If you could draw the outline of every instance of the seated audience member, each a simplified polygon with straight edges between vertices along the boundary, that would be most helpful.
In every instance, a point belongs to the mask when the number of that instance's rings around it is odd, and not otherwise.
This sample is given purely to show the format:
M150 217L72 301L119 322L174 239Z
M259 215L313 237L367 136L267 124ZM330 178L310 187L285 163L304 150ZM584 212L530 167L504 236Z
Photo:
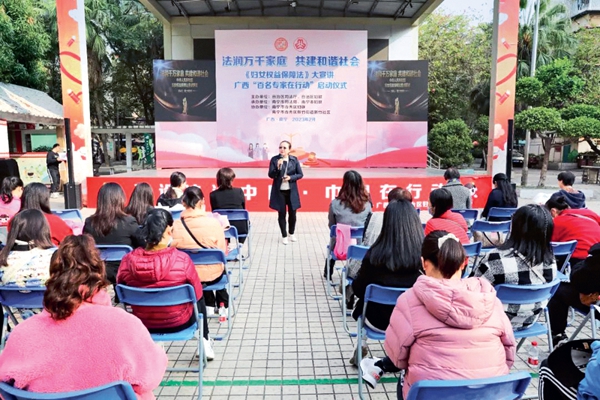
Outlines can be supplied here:
M54 245L58 246L62 241L66 237L73 234L73 230L58 216L53 214L50 208L50 191L44 184L35 182L29 184L24 188L21 200L21 210L35 209L41 211L49 224L52 241Z
M363 227L369 214L371 213L372 206L369 194L366 189L361 175L352 169L344 173L342 186L338 195L330 204L328 218L328 225L330 229L333 225L344 224L353 227ZM335 238L331 238L328 249L333 250L335 247ZM333 271L335 260L331 260L329 267L331 272ZM328 277L326 268L324 271L324 278Z
M139 236L139 227L137 222L133 216L125 214L125 203L126 199L124 191L119 184L110 182L103 185L98 192L96 212L85 220L83 232L89 234L94 238L97 245L126 245L135 248L143 245L143 241ZM112 261L107 263L106 268L107 278L111 283L115 283L120 261Z
M471 241L468 236L468 226L463 216L457 213L452 212L453 204L453 199L450 192L443 188L434 190L430 193L429 204L429 211L432 217L427 223L425 229L425 235L437 230L443 230L454 234L460 240L462 244L467 244Z
M575 176L572 172L568 171L563 171L558 176L558 185L560 189L556 194L564 196L566 202L571 209L577 209L586 208L586 203L585 205L586 198L584 193L580 191L573 188L573 184L575 183Z
M493 178L494 189L490 192L484 209L481 215L483 219L487 220L490 209L494 207L505 208L514 208L518 206L518 200L517 195L506 175L503 173L497 173ZM497 218L488 219L491 222L500 220Z
M169 211L162 209L154 209L149 212L142 228L142 235L146 243L146 248L138 248L124 256L121 262L117 278L118 283L133 287L152 288L170 287L186 284L192 285L196 293L198 310L203 316L204 335L203 339L204 349L207 359L214 360L214 352L209 338L208 323L201 282L190 257L174 247L170 247L173 240L172 233L173 219ZM192 326L195 322L192 305L188 303L169 307L132 307L133 313L138 317L151 333L173 333Z
M165 207L170 208L181 208L181 198L186 187L186 177L183 173L176 171L171 174L170 179L170 186L166 192L160 195L157 201L157 206Z
M448 182L441 188L443 188L450 192L452 196L453 200L453 209L471 209L471 191L460 183L460 174L457 168L451 167L446 170L444 174L444 179Z
M363 299L368 285L373 284L392 287L411 288L421 273L421 261L419 249L422 245L424 236L421 222L411 203L405 200L391 201L385 210L381 233L379 237L367 252L356 277L352 284L353 292L359 299L353 312L353 316L356 321L362 313L364 305ZM365 324L381 331L385 331L394 307L376 304L369 304L366 311ZM355 365L355 354L349 363ZM364 344L366 349L366 340Z
M376 241L380 234L383 224L384 212L373 212L368 215L364 225L364 230L363 239L361 244L365 246L371 246ZM407 190L397 186L388 193L388 204L393 201L404 200L412 204L412 194Z
M109 283L105 278L104 264L91 237L84 235L66 237L56 252L49 267L50 275L44 297L44 311L18 324L11 333L5 349L0 355L0 381L6 382L18 388L38 393L51 393L84 390L116 381L125 381L131 384L139 399L154 399L153 390L159 386L167 366L167 357L164 350L152 340L149 333L139 319L120 308L112 307L106 288Z
M570 282L561 282L559 288L548 303L553 340L555 344L567 339L565 332L568 316L569 307L572 307L586 315L590 310L590 305L595 304L598 300L600 296L600 242L591 247L588 257L573 266L570 277Z
M31 286L44 286L50 275L49 267L51 258L55 250L51 240L49 224L40 210L31 209L21 211L14 216L10 223L10 232L5 246L0 252L0 285L18 286L22 287Z
M528 285L537 285L551 282L556 278L557 268L551 245L551 240L554 226L549 212L544 206L530 204L521 207L515 212L512 218L511 230L505 243L485 254L478 266L473 269L472 276L485 278L493 285L505 284ZM524 329L536 322L546 303L516 305L518 304L503 305L505 310L515 330Z
M217 189L210 193L210 205L213 212L220 209L245 209L245 197L242 188L233 188L233 182L236 176L234 172L231 168L220 168L216 176ZM248 225L246 221L230 221L231 225L236 227L238 234L243 235L248 234ZM244 243L246 237L240 238L240 243Z
M23 183L21 179L13 176L10 176L3 179L0 189L0 225L6 225L9 219L19 211L21 207L21 198L23 191Z
M486 280L479 278L460 279L466 263L466 257L463 247L454 235L444 231L434 231L425 237L421 253L425 276L419 277L413 287L399 297L388 326L384 346L387 356L382 359L365 358L361 363L362 378L373 388L383 373L405 370L404 384L398 392L400 398L406 398L411 386L416 382L423 380L479 379L507 375L514 362L516 343L511 325L493 288Z
M182 203L185 208L181 215L180 220L175 221L173 227L173 241L172 246L181 249L197 249L201 248L214 249L220 249L227 255L227 246L223 228L218 220L205 212L204 196L200 187L192 186L185 189L182 199ZM226 272L224 264L215 264L211 265L199 265L195 268L204 287L218 282ZM211 291L204 291L204 299L208 316L213 315L215 310L223 302L225 307L229 307L229 296L225 288L215 293Z
M125 213L134 217L138 225L142 225L145 219L147 212L154 208L154 197L152 189L148 183L143 182L136 184L129 200L129 203L125 209Z
M593 245L600 242L600 216L594 212L588 209L570 209L566 199L563 195L556 193L546 202L546 206L550 211L554 221L554 229L552 241L559 242L564 242L574 240L578 240L577 245L570 260L572 266L583 260L587 257L590 250ZM560 258L558 262L562 266Z

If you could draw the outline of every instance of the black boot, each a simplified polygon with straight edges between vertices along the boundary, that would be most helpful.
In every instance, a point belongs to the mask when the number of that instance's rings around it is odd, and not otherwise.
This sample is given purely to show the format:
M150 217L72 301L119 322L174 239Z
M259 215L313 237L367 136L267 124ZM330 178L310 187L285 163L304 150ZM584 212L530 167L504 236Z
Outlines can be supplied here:
M335 260L331 259L329 263L329 268L330 278L333 274L333 272L335 264ZM323 276L326 280L327 278L327 259L326 261L323 274Z

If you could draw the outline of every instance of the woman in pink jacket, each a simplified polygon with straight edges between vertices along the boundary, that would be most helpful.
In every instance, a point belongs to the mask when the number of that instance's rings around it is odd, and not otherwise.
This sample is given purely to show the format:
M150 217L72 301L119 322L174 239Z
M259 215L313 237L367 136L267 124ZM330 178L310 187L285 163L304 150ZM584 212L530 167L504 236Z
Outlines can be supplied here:
M384 346L388 356L383 359L364 359L361 365L364 380L373 388L384 372L397 372L402 369L406 370L403 388L399 382L398 399L406 398L412 385L419 380L445 380L486 378L508 374L515 357L515 342L513 330L493 287L485 279L475 278L461 279L466 260L465 252L457 237L445 231L435 231L426 236L422 248L423 269L426 275L419 277L414 286L399 297L388 326Z
M109 284L105 276L105 268L91 236L85 234L81 236L69 236L63 240L50 265L50 277L44 297L44 311L20 323L12 332L4 350L0 355L0 381L10 383L19 388L38 393L51 393L81 390L104 385L114 381L126 381L131 384L139 399L154 399L153 391L160 383L167 366L167 357L164 350L153 342L148 331L139 319L120 308L112 307L110 298L105 289Z

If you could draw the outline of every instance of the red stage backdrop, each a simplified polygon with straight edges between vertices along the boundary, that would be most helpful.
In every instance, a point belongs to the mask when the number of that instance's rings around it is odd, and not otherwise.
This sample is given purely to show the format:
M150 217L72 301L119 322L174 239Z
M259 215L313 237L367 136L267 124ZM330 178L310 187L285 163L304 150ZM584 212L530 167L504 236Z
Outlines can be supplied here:
M367 31L263 30L239 31L215 31L216 61L174 61L156 60L154 65L157 159L157 168L225 167L267 167L270 157L276 155L279 142L284 139L292 142L292 152L304 165L312 167L426 167L428 98L427 93L427 61L392 61L367 63Z
M398 186L404 187L412 192L414 206L423 210L427 210L429 194L433 190L439 188L445 183L444 178L440 177L424 177L412 178L408 177L392 178L363 178L371 195L375 211L383 211L387 203L387 196L390 190ZM342 184L342 179L331 179L305 178L299 181L299 191L302 207L299 211L307 211L320 212L327 211L330 203L338 194ZM107 182L116 182L122 186L128 198L136 185L142 180L150 184L154 191L155 198L168 189L169 185L169 177L121 177L115 175L95 178L88 178L90 193L97 193L102 185ZM234 186L242 188L246 196L246 208L251 211L271 211L268 207L271 182L269 178L256 178L252 179L236 178ZM491 188L491 181L489 176L465 176L460 179L464 184L472 183L476 186L472 190L473 196L473 208L483 208ZM216 189L214 178L195 178L188 176L187 184L200 186L208 199L208 193ZM88 207L96 208L96 198L89 198Z

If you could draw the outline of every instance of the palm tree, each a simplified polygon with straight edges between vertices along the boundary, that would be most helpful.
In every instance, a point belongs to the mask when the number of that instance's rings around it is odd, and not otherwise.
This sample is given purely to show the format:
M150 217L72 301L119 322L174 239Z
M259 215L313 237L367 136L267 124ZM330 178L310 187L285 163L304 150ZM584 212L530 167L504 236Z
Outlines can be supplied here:
M550 0L541 0L540 9L537 60L537 67L546 65L557 59L570 57L573 50L576 46L576 39L571 33L571 21L567 7L563 4L555 4ZM529 75L535 25L535 4L537 0L520 0L520 18L518 52L518 78Z

